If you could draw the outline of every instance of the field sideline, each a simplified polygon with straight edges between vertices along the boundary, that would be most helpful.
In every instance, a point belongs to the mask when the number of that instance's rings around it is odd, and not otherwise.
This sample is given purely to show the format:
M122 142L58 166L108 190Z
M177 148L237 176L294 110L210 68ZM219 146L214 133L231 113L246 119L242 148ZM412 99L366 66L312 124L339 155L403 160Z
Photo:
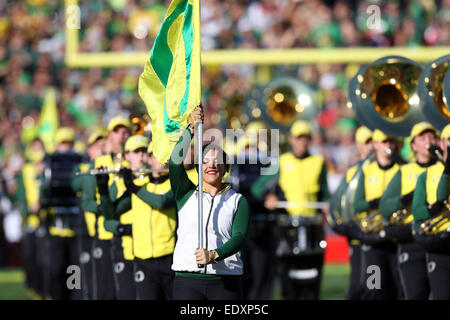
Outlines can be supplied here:
M348 264L327 264L324 266L321 290L321 300L341 300L345 299L345 292L348 285L350 268ZM26 293L23 285L24 277L24 272L20 269L0 269L0 300L26 300ZM281 293L279 285L277 285L274 290L273 297L274 300L281 300Z

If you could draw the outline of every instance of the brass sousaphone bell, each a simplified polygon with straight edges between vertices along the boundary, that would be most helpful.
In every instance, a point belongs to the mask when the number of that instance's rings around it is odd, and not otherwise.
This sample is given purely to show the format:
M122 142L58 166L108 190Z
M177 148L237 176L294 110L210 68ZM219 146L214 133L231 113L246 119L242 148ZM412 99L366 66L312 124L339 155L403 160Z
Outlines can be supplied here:
M348 97L350 105L354 113L356 118L360 123L368 128L373 131L377 128L366 117L368 117L367 112L362 112L365 110L361 107L362 103L360 95L360 89L358 89L358 83L362 78L365 71L368 65L362 65L355 76L349 81L349 97Z
M446 74L444 78L443 87L444 87L443 92L443 101L446 105L447 110L450 110L450 71L448 68L446 71ZM449 59L450 61L450 57L449 55ZM447 123L448 125L448 122Z
M446 125L450 123L450 74L449 70L450 64L450 54L437 59L426 65L419 79L419 86L418 90L420 98L424 103L423 108L423 112L430 123L441 131Z
M357 119L363 124L372 129L377 128L394 137L404 137L409 136L411 128L417 123L426 119L422 111L422 103L418 93L418 80L423 68L419 63L401 56L387 56L379 59L362 68L356 77L356 84L353 91L349 92L350 98L357 102L352 103Z
M254 89L246 103L247 110L251 118L255 120L261 120L267 123L270 128L279 129L283 132L287 133L294 121L300 119L310 121L317 115L318 109L317 92L305 83L299 79L286 77L287 78L278 78L271 81L261 89Z

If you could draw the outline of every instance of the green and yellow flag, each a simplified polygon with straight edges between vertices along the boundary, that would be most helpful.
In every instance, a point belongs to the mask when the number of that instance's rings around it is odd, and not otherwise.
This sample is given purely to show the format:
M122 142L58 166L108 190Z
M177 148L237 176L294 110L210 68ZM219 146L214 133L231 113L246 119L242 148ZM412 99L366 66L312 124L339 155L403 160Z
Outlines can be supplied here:
M41 110L38 124L37 135L43 142L45 147L46 151L50 153L54 152L55 148L55 143L54 138L59 125L59 118L56 100L56 94L55 89L49 88L46 92Z
M173 0L169 7L151 51L149 60L146 62L144 70L139 79L139 93L145 104L149 115L152 120L152 127L153 153L159 162L166 163L170 157L171 152L183 130L187 126L188 118L192 110L201 103L201 76L200 17L199 0Z

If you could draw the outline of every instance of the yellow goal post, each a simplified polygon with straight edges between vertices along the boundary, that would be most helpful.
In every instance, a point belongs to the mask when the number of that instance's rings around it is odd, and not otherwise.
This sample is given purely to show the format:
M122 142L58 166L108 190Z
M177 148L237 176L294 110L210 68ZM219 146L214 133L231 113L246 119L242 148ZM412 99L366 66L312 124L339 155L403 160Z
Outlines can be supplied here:
M399 55L420 62L428 62L450 53L450 46L438 46L434 47L363 47L341 48L304 48L282 49L227 49L202 51L202 65L228 65L233 64L276 65L321 64L331 64L335 63L344 64L350 63L354 64L369 63L384 56L393 55ZM145 62L149 57L150 51L146 52L98 52L92 53L79 51L80 8L78 0L65 0L65 28L66 42L65 63L69 68L118 67L144 66Z

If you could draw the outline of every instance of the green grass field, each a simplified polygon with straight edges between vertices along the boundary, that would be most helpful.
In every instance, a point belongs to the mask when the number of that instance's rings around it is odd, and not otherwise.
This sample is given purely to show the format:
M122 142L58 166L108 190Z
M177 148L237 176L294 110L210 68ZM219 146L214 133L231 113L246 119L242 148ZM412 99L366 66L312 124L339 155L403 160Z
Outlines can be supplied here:
M23 284L25 278L22 269L0 269L0 300L22 300L26 299L26 293L25 288Z
M320 294L320 300L345 300L345 293L347 289L349 283L350 265L344 264L330 264L324 266ZM279 282L275 286L273 294L271 299L277 300L282 300L281 292L281 288Z
M320 298L322 300L344 300L346 291L349 283L350 275L350 264L338 264L336 265L325 265L324 267Z
M348 287L350 267L349 265L324 265L321 292L321 300L341 300L345 299L345 292ZM24 272L20 269L0 269L0 300L23 300L27 298L25 289L23 284L24 280ZM281 294L279 284L274 288L273 299L281 299Z

